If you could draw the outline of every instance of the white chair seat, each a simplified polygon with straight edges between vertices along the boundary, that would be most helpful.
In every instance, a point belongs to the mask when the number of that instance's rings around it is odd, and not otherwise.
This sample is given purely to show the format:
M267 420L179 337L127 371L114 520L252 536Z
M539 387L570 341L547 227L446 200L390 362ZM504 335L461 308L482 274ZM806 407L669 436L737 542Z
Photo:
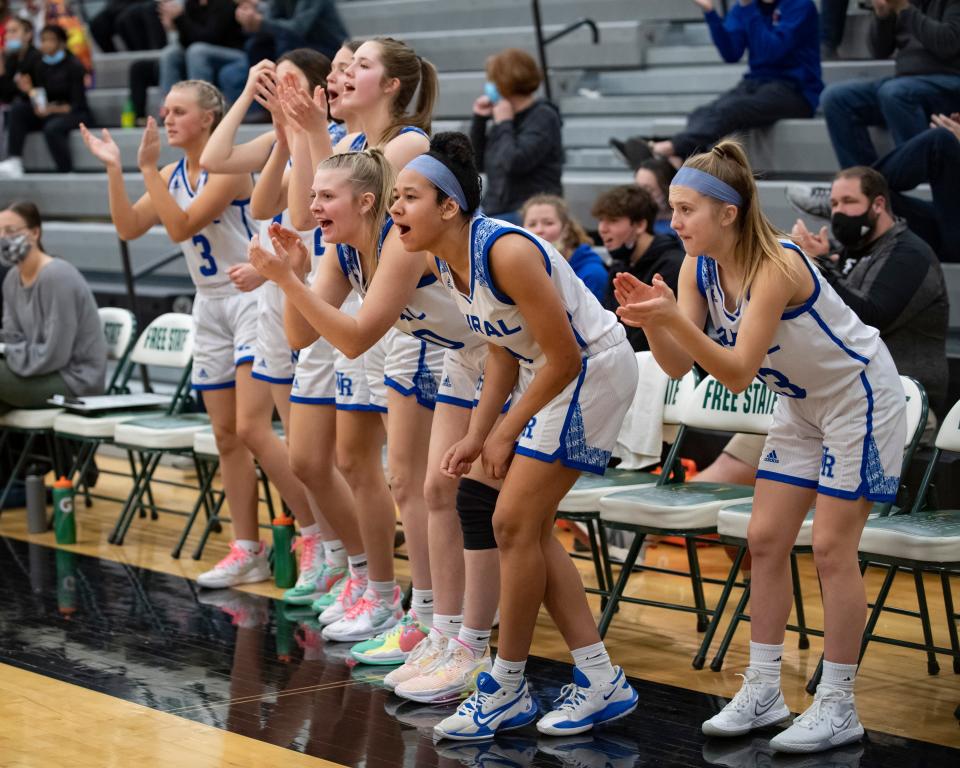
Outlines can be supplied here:
M209 428L209 418L204 414L183 414L181 415L148 417L135 419L116 426L114 441L119 445L144 450L192 450L195 434Z
M16 429L37 430L53 429L55 420L59 415L63 413L63 409L57 408L46 408L42 409L14 409L0 417L0 427Z
M57 416L53 428L58 435L69 437L105 439L113 439L117 425L139 418L143 418L143 411L105 414L101 416L88 416L72 413L63 413Z
M657 480L657 476L646 472L631 470L608 469L603 476L588 474L582 475L560 503L557 511L571 513L598 512L600 499L614 492L639 489L653 486Z
M862 533L859 551L865 555L876 555L935 563L960 563L960 510L940 510L891 516L869 520Z
M599 504L602 520L678 531L710 528L716 526L718 510L732 503L746 501L752 498L754 487L720 483L693 483L617 492L604 497Z
M718 513L717 522L718 534L723 537L746 540L752 509L752 501L724 506ZM811 508L805 517L797 536L795 547L812 547L813 524L815 509ZM887 505L875 504L867 516L870 520L878 518Z
M193 450L195 454L204 458L217 459L219 455L217 449L215 437L211 428L203 431L196 432L193 437Z

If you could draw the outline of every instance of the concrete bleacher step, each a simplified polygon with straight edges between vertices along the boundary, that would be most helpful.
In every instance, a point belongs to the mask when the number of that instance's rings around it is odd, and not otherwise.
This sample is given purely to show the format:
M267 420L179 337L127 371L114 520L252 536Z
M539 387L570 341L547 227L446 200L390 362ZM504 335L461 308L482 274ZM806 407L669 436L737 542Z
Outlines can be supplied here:
M384 34L400 35L415 32L532 25L531 3L520 0L486 0L482 3L469 0L357 0L339 4L339 10L351 35L360 37ZM703 15L694 4L680 0L599 0L541 0L543 23L565 25L587 16L598 22L629 21L700 20Z
M129 80L129 70L132 63L139 60L154 60L159 59L161 53L158 49L154 51L120 52L107 54L103 53L95 53L93 57L94 79L94 88L127 88Z

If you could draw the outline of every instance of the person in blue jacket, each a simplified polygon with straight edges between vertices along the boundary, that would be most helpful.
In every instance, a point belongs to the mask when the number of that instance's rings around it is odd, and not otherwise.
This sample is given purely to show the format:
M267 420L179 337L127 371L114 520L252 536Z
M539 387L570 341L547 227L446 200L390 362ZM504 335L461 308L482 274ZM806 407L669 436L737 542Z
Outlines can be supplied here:
M539 194L528 199L521 210L522 226L553 245L566 259L576 274L602 304L605 298L609 277L607 269L599 254L592 248L593 242L580 223L571 215L566 201L557 195Z
M748 71L736 86L690 114L686 127L669 140L649 141L644 137L633 137L624 141L611 138L611 144L635 170L652 154L667 157L677 168L686 157L709 148L722 137L735 132L770 125L781 119L811 117L817 108L823 87L819 43L818 11L812 0L736 0L723 19L716 13L713 0L693 0L702 8L714 43L725 62L736 63L748 52Z

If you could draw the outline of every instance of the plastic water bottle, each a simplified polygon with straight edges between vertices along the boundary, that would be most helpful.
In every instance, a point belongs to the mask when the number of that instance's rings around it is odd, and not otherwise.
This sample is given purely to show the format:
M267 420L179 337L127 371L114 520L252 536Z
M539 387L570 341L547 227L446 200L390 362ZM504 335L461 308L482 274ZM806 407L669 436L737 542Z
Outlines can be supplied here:
M276 518L272 521L274 578L276 586L282 588L293 587L297 579L297 567L296 558L292 548L295 531L293 518L283 516Z
M43 479L36 467L32 465L25 479L25 487L28 531L32 534L44 533L48 528L48 524L46 504L46 490Z
M53 491L54 521L55 536L57 544L76 544L76 523L74 511L74 491L71 481L62 475L54 484Z
M136 125L136 114L132 99L127 99L124 105L121 115L121 128L134 128Z

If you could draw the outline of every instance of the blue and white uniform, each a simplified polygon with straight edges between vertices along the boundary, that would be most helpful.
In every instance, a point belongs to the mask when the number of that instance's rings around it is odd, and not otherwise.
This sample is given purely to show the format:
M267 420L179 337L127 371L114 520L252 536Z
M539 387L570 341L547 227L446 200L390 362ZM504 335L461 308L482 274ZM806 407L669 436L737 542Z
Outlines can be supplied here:
M462 356L463 364L473 366L480 360L481 371L484 341L472 333L436 278L432 274L421 279L412 298L391 330L363 356L371 404L382 408L386 406L386 387L391 387L405 396L415 396L422 406L433 408L440 393L445 352L455 352ZM368 284L358 252L355 248L343 244L336 246L340 268L358 295L365 296ZM473 379L468 391L453 386L454 377L449 376L443 394L447 402L472 407L477 380ZM377 259L393 222L388 218L379 237ZM338 369L338 389L342 378ZM463 386L458 376L458 386Z
M218 217L189 240L179 243L185 256L188 268L197 290L193 306L193 315L196 332L192 379L194 388L200 390L220 389L235 386L235 366L253 361L257 328L257 292L241 293L230 280L228 273L230 267L247 261L247 246L258 225L248 214L249 199L232 201ZM186 211L202 190L208 178L206 170L201 173L195 190L191 185L186 170L186 159L182 157L168 181L168 190L181 208Z
M905 398L896 367L876 328L865 325L840 298L801 251L793 243L783 242L783 246L803 260L815 282L812 294L802 305L785 309L769 349L758 372L758 378L778 395L773 424L765 442L757 477L814 489L823 494L846 499L866 498L880 503L896 499L906 433ZM749 292L732 311L727 305L714 259L700 255L697 265L697 284L706 300L716 339L724 346L734 347L742 317L749 302Z
M627 341L624 330L613 314L604 309L553 246L521 228L480 214L471 221L470 258L470 283L467 293L460 293L447 262L437 259L442 282L453 297L472 331L485 341L502 347L519 360L520 367L517 395L521 395L547 360L514 302L495 285L489 266L489 250L503 235L519 235L533 243L541 254L545 268L566 311L582 356L581 374L533 417L518 438L516 453L549 462L560 460L565 466L599 474L604 473L621 424L635 392L638 378L636 359Z

